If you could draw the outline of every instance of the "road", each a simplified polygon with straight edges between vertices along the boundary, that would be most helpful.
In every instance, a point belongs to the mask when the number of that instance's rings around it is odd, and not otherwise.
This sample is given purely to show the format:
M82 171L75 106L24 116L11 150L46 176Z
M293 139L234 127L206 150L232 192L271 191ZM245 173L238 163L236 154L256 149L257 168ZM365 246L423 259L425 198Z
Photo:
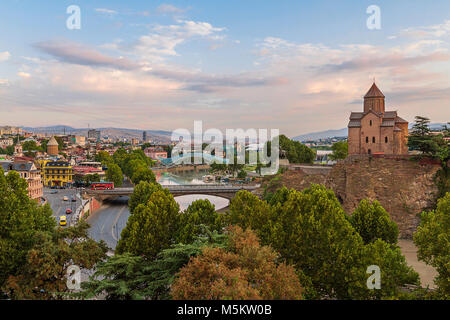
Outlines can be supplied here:
M122 230L125 226L130 215L127 204L129 197L121 197L112 201L105 201L102 207L87 219L87 221L91 226L89 233L90 237L97 241L104 240L110 249L114 250L116 246Z
M89 232L90 237L97 241L104 240L110 249L114 250L120 237L121 232L125 226L130 215L128 207L128 201L129 197L123 196L111 201L105 201L100 209L90 216L86 221L91 225ZM208 199L211 203L215 204L217 210L227 207L229 204L229 200L209 195L188 195L177 197L175 199L180 206L180 210L185 210L194 200L201 199Z
M59 217L65 215L67 218L67 226L71 225L70 224L70 216L65 213L66 209L70 209L75 213L76 208L81 205L81 202L76 189L54 189L44 188L44 196L49 204L53 211L53 215L59 224ZM69 201L72 197L76 197L76 202ZM69 200L67 201L63 200L64 196L67 196ZM57 194L52 194L51 191L57 191Z

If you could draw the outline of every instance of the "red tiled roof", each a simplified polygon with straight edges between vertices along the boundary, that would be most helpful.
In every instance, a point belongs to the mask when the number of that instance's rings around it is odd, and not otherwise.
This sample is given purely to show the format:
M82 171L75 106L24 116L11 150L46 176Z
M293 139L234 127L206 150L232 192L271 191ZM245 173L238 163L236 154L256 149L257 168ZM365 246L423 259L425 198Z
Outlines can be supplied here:
M351 127L360 127L361 125L361 121L359 120L351 120L348 125L349 129Z
M364 112L351 112L350 119L351 120L358 120L363 118L364 114Z
M395 119L397 116L397 111L385 111L385 112L383 117L387 119Z
M396 123L407 123L409 122L404 119L400 117L397 117L395 120Z

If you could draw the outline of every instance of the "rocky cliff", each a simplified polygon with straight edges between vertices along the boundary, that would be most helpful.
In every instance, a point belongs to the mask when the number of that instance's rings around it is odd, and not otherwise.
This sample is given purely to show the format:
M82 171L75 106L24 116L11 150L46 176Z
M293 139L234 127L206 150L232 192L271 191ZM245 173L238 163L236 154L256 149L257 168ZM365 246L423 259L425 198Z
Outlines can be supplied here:
M422 165L410 160L402 159L366 158L353 160L349 159L337 164L326 178L326 185L334 190L341 202L346 212L351 213L362 199L378 200L383 207L390 213L392 219L398 224L401 238L411 238L420 220L419 216L422 211L428 209L434 204L438 191L435 181L436 172L440 170L440 166L430 164Z
M266 182L269 190L273 192L276 188L283 186L300 190L308 187L312 183L324 184L333 190L347 213L351 214L362 199L378 200L383 207L389 212L393 220L398 224L401 238L411 238L419 222L419 216L422 211L431 207L435 202L438 191L435 181L436 172L441 169L439 165L431 164L422 165L416 162L405 159L369 158L362 158L358 159L348 159L339 163L327 174L308 174L300 170L290 170L286 172L272 182Z

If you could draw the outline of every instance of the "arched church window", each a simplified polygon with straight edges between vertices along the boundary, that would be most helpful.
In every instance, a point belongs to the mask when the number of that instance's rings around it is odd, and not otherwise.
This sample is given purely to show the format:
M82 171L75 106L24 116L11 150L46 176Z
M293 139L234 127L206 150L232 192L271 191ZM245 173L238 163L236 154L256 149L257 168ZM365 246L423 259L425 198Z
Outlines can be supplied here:
M370 126L372 126L372 120L370 120Z
M375 141L375 137L372 138L372 143L375 143L376 139Z
M366 137L366 143L370 142L369 141L369 139L370 138Z
M388 143L388 137L386 135L385 139L385 143Z

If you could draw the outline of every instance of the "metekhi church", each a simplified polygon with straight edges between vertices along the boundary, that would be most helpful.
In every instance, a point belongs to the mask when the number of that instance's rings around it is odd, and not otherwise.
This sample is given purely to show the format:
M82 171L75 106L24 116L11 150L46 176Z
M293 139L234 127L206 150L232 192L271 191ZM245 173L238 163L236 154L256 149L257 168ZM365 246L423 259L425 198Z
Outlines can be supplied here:
M408 129L408 122L397 115L397 111L385 111L385 97L374 82L373 85L364 97L364 112L352 112L348 126L348 147L349 155L362 154L371 154L402 155L408 153L407 143Z

